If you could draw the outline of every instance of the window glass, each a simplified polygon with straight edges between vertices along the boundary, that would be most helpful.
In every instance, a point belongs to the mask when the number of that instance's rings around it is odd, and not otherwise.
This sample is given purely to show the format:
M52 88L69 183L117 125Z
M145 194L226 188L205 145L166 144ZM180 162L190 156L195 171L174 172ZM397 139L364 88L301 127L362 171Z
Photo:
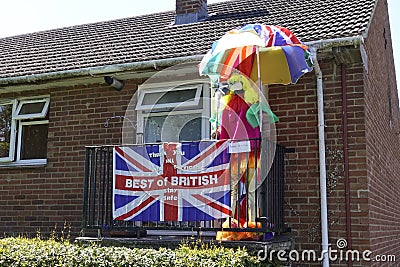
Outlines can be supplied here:
M12 100L0 103L0 165L41 164L46 163L47 150L48 120L48 112L50 100L48 97L40 97L42 98L29 99L25 98Z
M169 91L161 94L160 92L154 93L146 93L143 99L142 105L146 105L161 104L174 103L183 102L191 100L193 101L195 98L197 90L197 88L196 88L191 89L174 91Z
M157 88L153 90L146 89L141 91L139 95L138 102L135 110L143 110L148 111L156 109L158 110L165 109L176 109L179 105L179 108L188 107L197 107L201 98L202 86L201 84L196 84L194 85L187 85L178 87L171 89L161 89Z
M193 113L191 114L182 114L159 116L154 116L148 117L145 121L144 141L147 143L161 142L193 141L202 139L202 122L201 113Z
M48 99L43 99L29 100L25 99L19 101L16 111L16 115L13 117L16 119L28 119L41 118L45 118L48 111L49 103L49 99L47 98Z
M194 141L201 140L202 138L202 121L201 117L196 117L186 122L186 123L181 129L179 133L179 141Z
M209 134L210 130L209 116L210 112L210 91L207 84L197 83L196 84L190 83L191 84L179 85L171 89L171 87L163 89L159 87L150 88L152 87L139 88L140 92L136 108L138 112L138 138L138 142L148 143L169 142L195 141L210 138Z
M46 103L47 102L36 102L32 103L26 103L22 105L20 111L19 110L19 115L32 114L38 113L42 113L42 111Z
M47 142L48 124L26 124L28 125L22 124L21 143L21 147L20 158L21 160L32 159L45 159L47 152Z
M12 106L14 106L10 103L11 104L0 104L0 158L9 157L10 153L11 132L12 116Z

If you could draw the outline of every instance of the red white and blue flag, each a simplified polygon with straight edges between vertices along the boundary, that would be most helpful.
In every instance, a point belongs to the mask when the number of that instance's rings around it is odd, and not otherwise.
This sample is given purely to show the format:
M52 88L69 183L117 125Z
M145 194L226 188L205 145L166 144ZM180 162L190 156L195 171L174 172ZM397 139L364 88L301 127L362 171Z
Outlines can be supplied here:
M210 141L175 143L167 143L152 145L118 146L114 148L113 164L114 168L113 187L113 220L134 221L190 221L211 220L229 217L233 214L231 208L229 167L230 161L229 146L230 140L223 140L219 141Z

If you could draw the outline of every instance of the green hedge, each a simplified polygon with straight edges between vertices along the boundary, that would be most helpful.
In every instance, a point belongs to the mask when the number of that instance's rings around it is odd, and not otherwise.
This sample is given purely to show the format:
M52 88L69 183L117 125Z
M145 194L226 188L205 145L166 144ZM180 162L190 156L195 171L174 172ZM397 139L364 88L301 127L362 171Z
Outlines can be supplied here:
M58 242L53 239L45 240L38 238L31 239L10 237L8 238L0 239L0 267L7 266L23 267L50 266L77 267L90 267L94 266L103 267L109 266L154 267L162 267L177 266L181 267L192 266L222 267L241 266L272 266L266 263L262 263L255 257L249 255L244 249L238 249L234 250L217 246L195 246L186 244L182 244L179 248L173 250L164 248L158 250L152 249L143 249L119 247L104 247L97 245L88 245L84 246L75 244L65 241Z

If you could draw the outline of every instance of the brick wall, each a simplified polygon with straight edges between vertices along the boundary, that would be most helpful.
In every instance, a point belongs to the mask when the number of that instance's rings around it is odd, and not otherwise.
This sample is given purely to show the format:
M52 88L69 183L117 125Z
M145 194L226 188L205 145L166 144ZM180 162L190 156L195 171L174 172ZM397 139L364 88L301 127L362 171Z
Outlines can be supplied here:
M361 64L346 65L348 133L348 139L352 240L352 249L362 251L369 250L373 251L372 258L376 255L395 255L399 260L400 215L399 202L400 178L399 105L395 80L394 67L386 2L379 0L366 42L366 50L368 54L368 73ZM295 248L301 251L305 249L320 250L320 214L317 128L316 83L312 75L308 75L293 86L271 86L269 96L271 107L280 118L277 128L278 141L288 147L296 147L296 153L288 155L286 181L286 220L291 225L296 244ZM324 89L325 135L326 141L328 201L329 241L335 250L338 238L346 238L346 216L345 212L343 128L342 124L343 106L342 99L341 66L336 64L334 60L325 59L320 62L323 74ZM393 263L371 262L353 262L353 266L394 266ZM334 261L331 266L344 266L349 264L345 261ZM319 266L317 263L298 262L296 266L312 265Z
M269 96L271 108L276 113L280 120L276 125L278 142L289 148L295 148L296 152L292 154L287 154L288 159L286 169L286 185L285 198L287 214L286 219L287 223L292 227L292 233L295 237L296 249L300 250L307 249L319 250L318 240L320 235L319 220L319 213L318 158L318 141L317 112L315 83L312 73L301 79L298 84L291 86L271 86Z
M72 234L76 235L80 231L82 214L85 146L90 145L115 144L121 143L121 120L111 120L108 128L104 128L104 124L107 117L118 115L123 117L127 106L137 87L134 83L127 83L124 89L118 92L112 88L101 85L68 87L49 90L33 91L16 94L1 94L0 98L9 98L50 94L49 125L47 163L46 167L0 169L0 231L7 234L18 233L35 233L38 229L43 233L47 233L57 227L59 232L65 221L71 225Z
M137 86L128 82L126 87L121 91L99 85L52 89L50 93L51 97L48 154L48 163L46 167L30 169L0 169L0 203L4 208L0 213L0 220L5 221L0 230L4 232L34 232L38 227L43 232L50 231L56 224L60 227L66 221L72 225L74 234L80 230L80 225L83 189L84 146L91 145L121 143L121 122L112 121L106 130L103 125L107 117L125 114L126 107ZM316 84L313 72L305 76L294 86L271 86L269 96L272 108L281 119L277 126L279 143L287 147L296 149L296 153L288 155L286 203L287 221L292 227L297 249L320 249L320 212L316 91ZM331 59L320 63L324 74L328 182L329 200L330 241L334 243L339 238L345 237L343 167L343 152L341 120L341 75L340 70ZM354 223L358 225L365 213L366 194L359 195L365 187L365 163L362 159L365 148L363 140L363 107L362 66L348 66L349 128L351 135L350 139L351 175L354 201L352 209ZM363 233L366 229L362 226L356 226L354 230L355 245L367 244L368 234ZM30 91L23 96L43 94L49 94L49 91ZM22 95L3 95L0 97L18 97Z
M389 21L386 1L378 1L375 15L366 40L366 49L369 54L368 60L369 70L366 76L365 95L367 166L369 185L369 220L371 236L371 250L377 255L396 255L398 263L400 259L400 193L400 147L399 104L396 85ZM393 263L376 262L373 266L394 266Z
M48 154L48 163L46 167L30 169L0 169L0 205L5 208L0 211L1 232L34 232L38 227L43 233L51 230L57 225L59 229L66 221L72 225L74 235L80 231L84 169L84 145L115 144L121 142L121 122L112 121L108 129L103 128L106 118L116 115L124 115L127 106L137 87L134 83L129 83L121 92L101 85L85 86L28 92L23 95L51 94ZM287 155L286 200L287 222L292 227L297 249L301 251L307 249L320 250L320 218L318 133L315 76L311 73L302 78L297 85L289 86L271 86L269 96L272 110L279 116L280 120L277 124L278 142L285 146L296 149L296 153ZM335 245L337 238L346 238L344 195L342 127L341 76L340 68L331 59L320 62L324 75L324 86L326 129L327 170L328 176L330 242ZM353 248L365 249L369 247L368 225L364 219L368 214L366 187L365 142L363 76L363 67L359 64L347 66L348 102L348 109L350 140L350 173L352 188ZM18 97L22 95L3 95L0 97Z
M320 251L321 245L319 177L319 164L316 81L313 73L301 79L298 84L291 86L271 86L269 95L271 107L281 120L276 124L278 140L284 146L297 149L295 154L288 154L285 199L286 203L286 220L292 228L292 234L295 238L296 248L300 252L307 249ZM319 61L323 74L326 151L326 158L328 205L329 241L335 250L337 240L346 236L345 191L344 178L343 115L341 71L341 66L336 64L332 58ZM346 66L349 145L349 167L351 191L352 238L353 244L352 248L362 250L369 249L369 241L368 224L366 220L368 213L368 196L365 192L367 188L366 171L365 138L364 115L363 68L361 63ZM346 262L334 261L331 266L343 266ZM307 262L298 262L299 266L304 266ZM306 264L319 266L319 262ZM360 263L353 266L366 266Z

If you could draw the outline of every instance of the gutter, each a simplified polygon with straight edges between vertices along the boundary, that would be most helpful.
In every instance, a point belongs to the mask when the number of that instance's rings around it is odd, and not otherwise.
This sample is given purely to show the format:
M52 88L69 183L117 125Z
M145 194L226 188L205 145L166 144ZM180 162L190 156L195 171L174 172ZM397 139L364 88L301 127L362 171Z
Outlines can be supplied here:
M4 78L0 78L0 85L14 85L28 83L32 83L59 79L76 77L83 76L87 76L100 75L120 72L129 71L136 71L146 69L157 69L157 67L169 67L174 65L196 61L200 61L204 55L195 55L193 56L189 56L173 58L144 61L110 65L101 66L59 71L39 74L21 76Z
M348 37L329 39L324 39L306 42L304 42L305 45L318 49L330 47L335 47L353 45L355 46L363 44L364 40L363 36L359 35L357 36Z
M158 67L167 67L179 64L196 61L200 61L205 55L195 55L191 56L187 56L174 58L153 60L127 63L83 68L59 71L37 74L13 77L0 78L0 85L14 85L28 83L32 83L44 81L83 76L87 76L100 75L126 71L136 71L146 69L155 69ZM303 43L306 45L317 49L328 46L342 46L362 43L362 36L356 36L354 37L348 37L344 38L320 40L307 42Z
M318 49L343 46L353 45L362 47L363 41L363 36L356 36L352 37L312 41L303 43L308 46L309 46L314 63L314 69L317 80L317 92L318 114L318 124L319 146L320 182L321 228L322 244L321 242L323 256L322 265L324 267L329 267L329 256L328 252L330 247L329 240L328 215L327 190L326 163L325 136L324 102L323 95L323 83L322 72L317 57L317 53ZM346 230L347 238L351 238L351 227L347 225ZM350 195L346 193L346 202L350 203ZM349 208L346 204L346 214L350 214ZM351 217L348 217L347 222L351 221ZM366 55L362 55L364 61ZM347 241L351 244L351 240Z

